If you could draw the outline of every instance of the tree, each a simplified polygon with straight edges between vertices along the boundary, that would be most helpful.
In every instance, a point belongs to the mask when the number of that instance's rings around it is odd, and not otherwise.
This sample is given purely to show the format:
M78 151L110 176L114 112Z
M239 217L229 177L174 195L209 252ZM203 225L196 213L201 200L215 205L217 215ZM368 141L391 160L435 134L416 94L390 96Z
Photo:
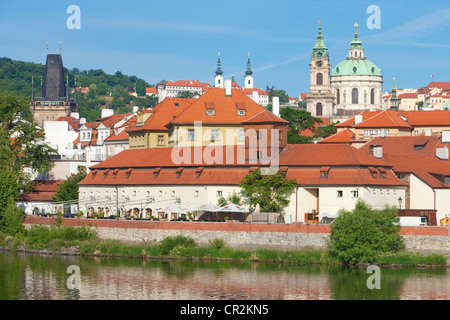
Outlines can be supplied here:
M223 197L223 196L218 199L218 206L222 207L224 206L232 203L238 205L242 205L242 200L240 195L234 191L234 192L227 197L228 198Z
M198 98L200 94L196 92L188 91L179 91L177 94L177 98L186 98L191 99Z
M9 169L18 173L19 183L23 185L28 181L25 175L25 168L29 168L40 173L48 172L52 168L53 164L50 158L51 154L57 152L52 148L44 143L44 132L34 122L26 99L12 94L0 93L0 124L4 131L1 139L3 144L5 144L5 139L9 139L9 142L12 153L8 163Z
M259 204L262 212L278 212L282 218L284 209L290 202L289 197L297 186L297 182L291 179L287 179L282 171L280 169L277 173L270 175L262 175L260 169L257 169L250 174L244 177L243 181L239 185L242 189L242 194L245 198L245 202L253 206Z
M355 207L352 211L341 210L338 217L331 225L331 231L328 243L328 247L332 255L336 257L345 264L368 263L376 262L377 258L382 254L399 251L404 247L403 240L399 234L400 228L397 217L397 209L394 207L387 207L383 210L375 210L362 200L358 200Z
M78 200L78 189L79 191L78 183L82 181L86 177L87 173L86 167L82 166L78 166L78 173L70 177L65 181L59 185L58 190L57 190L53 199L56 202L62 202L67 201Z
M315 137L321 138L325 138L334 134L337 132L337 127L336 129L335 124L330 124L326 126L319 126L315 134Z
M297 144L312 143L312 137L303 137L298 134L303 131L308 129L314 132L316 131L315 126L316 123L320 124L323 121L319 118L313 117L310 112L296 108L285 107L280 109L280 117L288 121L289 121L288 128L289 129L287 138L289 144Z

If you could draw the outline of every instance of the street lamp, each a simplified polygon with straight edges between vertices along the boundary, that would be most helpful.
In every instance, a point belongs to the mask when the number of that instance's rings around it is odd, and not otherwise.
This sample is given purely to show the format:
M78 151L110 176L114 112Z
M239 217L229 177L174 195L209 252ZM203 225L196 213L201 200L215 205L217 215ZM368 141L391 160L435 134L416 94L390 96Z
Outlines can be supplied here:
M400 211L401 209L403 199L400 197L398 199L399 207Z

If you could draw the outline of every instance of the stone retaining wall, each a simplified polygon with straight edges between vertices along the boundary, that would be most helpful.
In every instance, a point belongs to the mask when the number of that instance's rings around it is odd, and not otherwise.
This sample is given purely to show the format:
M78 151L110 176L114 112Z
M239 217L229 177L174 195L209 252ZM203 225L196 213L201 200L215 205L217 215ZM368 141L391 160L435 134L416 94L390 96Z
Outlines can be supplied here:
M75 226L92 226L98 228L99 236L103 239L114 239L131 242L145 241L150 242L158 242L169 236L183 235L195 239L199 245L208 244L210 239L222 238L228 246L235 248L243 248L252 249L261 247L283 249L324 248L331 228L327 225L283 224L266 224L231 222L181 222L128 220L82 219L65 219L65 224ZM450 257L450 227L403 227L401 232L405 240L406 250L413 252L420 252L425 254L436 253ZM50 225L54 223L54 218L27 217L24 223L28 226L35 224L41 224Z

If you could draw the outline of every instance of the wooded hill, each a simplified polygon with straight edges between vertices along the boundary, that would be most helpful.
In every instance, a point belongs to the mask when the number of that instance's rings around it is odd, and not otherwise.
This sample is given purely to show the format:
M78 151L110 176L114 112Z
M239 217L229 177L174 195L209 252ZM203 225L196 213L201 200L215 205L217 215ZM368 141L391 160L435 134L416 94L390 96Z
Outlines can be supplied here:
M78 93L78 99L80 111L80 116L86 118L88 122L100 117L102 108L113 108L115 113L121 113L130 112L133 106L137 106L145 108L152 107L157 104L157 99L153 97L145 97L145 88L152 86L145 81L135 76L131 76L125 75L118 71L113 75L105 73L102 69L80 70L77 68L70 69L64 68L65 76L69 77L68 81L70 89L75 88L75 78L77 87L89 87L90 91L86 94ZM0 58L0 92L6 92L29 98L31 95L32 77L34 76L34 87L35 95L38 96L41 91L41 78L43 78L45 71L45 65L36 63L13 60L6 57ZM131 96L128 92L136 92L138 97Z

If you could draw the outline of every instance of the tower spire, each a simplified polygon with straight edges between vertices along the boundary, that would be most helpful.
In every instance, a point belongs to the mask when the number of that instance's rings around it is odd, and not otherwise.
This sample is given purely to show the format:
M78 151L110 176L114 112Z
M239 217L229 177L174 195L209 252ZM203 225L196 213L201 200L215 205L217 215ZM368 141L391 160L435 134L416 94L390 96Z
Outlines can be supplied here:
M218 57L217 66L216 75L222 75L223 73L222 69L221 68L220 52L218 52Z
M47 41L46 43L47 47L46 45L47 54L48 56L48 50L49 48L48 43L50 42Z
M322 28L321 23L322 25L322 21L319 21L319 29L317 37L316 43L313 48L313 57L316 58L326 58L326 57L328 54L328 50L323 40Z
M61 55L62 45L61 47L61 42L59 42L60 46L59 45L60 53Z
M249 76L253 74L252 70L251 69L250 53L248 53L248 56L247 69L245 73L245 75Z

